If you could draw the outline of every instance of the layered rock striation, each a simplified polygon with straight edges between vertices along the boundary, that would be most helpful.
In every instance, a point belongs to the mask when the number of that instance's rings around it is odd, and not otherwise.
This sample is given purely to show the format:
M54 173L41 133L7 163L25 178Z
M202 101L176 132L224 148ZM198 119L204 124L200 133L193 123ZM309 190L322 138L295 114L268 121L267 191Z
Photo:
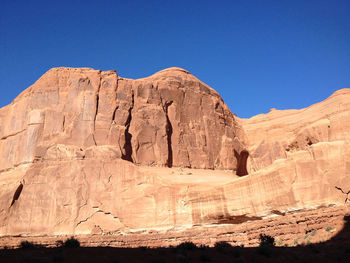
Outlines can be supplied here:
M166 69L146 78L134 80L122 78L113 71L102 71L85 68L57 68L49 71L10 104L0 110L0 235L116 234L123 235L146 230L186 229L200 226L240 224L273 216L282 216L296 210L308 210L320 207L349 205L347 193L350 189L350 149L349 145L350 89L340 90L324 101L301 110L274 111L248 119L240 119L233 114L216 92L183 69L175 68Z

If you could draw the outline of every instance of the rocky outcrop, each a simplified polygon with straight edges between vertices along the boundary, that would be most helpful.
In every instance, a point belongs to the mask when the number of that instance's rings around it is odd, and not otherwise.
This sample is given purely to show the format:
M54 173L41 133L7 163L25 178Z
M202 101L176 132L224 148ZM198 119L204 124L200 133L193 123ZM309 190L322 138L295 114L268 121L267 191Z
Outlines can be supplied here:
M266 168L278 159L289 159L298 152L308 152L312 159L320 157L315 151L319 148L328 148L334 146L338 143L346 143L350 137L350 123L347 121L350 117L350 89L344 89L336 92L330 97L324 101L300 110L279 110L273 109L267 114L261 114L248 119L241 119L240 122L244 127L245 134L247 137L246 142L249 149L251 160L249 167L250 171L257 171Z
M246 138L245 142L250 155L248 166L249 174L265 174L271 177L276 176L282 181L288 181L292 190L290 197L295 201L295 207L311 208L320 205L347 203L345 193L350 190L350 164L349 160L350 154L350 126L349 122L350 116L350 89L344 89L336 92L326 100L301 110L273 110L266 114L262 114L249 119L243 119L239 120L244 130ZM337 189L342 188L343 193Z
M100 234L129 235L136 232L153 230L157 232L174 228L181 232L193 227L234 224L243 227L249 222L257 222L273 216L281 217L293 211L309 210L331 206L347 207L350 187L349 139L350 90L340 90L325 101L302 110L274 111L248 119L240 119L232 114L219 95L212 89L183 69L172 68L161 71L148 78L133 80L119 77L113 70L105 72L89 69L56 68L49 71L10 104L0 110L0 235L23 235Z
M240 129L230 111L216 92L183 69L172 68L161 71L148 78L137 80L130 80L119 77L115 71L102 72L97 70L85 69L57 68L49 71L32 86L21 94L12 104L2 109L0 114L2 122L0 127L1 151L0 167L2 171L36 160L55 160L59 158L61 144L69 148L69 154L78 158L84 157L83 152L89 147L109 149L111 155L137 164L155 166L170 166L212 169L234 169L237 163L233 150L241 151L244 147L237 138Z

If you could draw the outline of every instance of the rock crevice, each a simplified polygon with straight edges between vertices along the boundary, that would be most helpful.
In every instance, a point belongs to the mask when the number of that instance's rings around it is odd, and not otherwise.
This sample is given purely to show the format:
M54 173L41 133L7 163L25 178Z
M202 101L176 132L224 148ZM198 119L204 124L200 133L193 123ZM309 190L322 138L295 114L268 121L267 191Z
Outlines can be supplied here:
M173 163L173 155L172 144L172 140L173 128L168 115L168 111L169 105L170 107L173 102L174 101L169 101L171 102L166 102L164 106L164 111L166 115L166 122L167 120L166 127L166 131L168 150L168 154L167 165L170 169L172 167Z
M19 198L23 189L23 185L21 182L20 184L16 190L13 196L12 201L10 206L11 208L14 204Z
M131 98L132 96L131 105L128 111L128 116L125 125L125 132L124 134L125 138L125 142L123 150L125 150L124 151L121 158L128 161L133 162L132 153L133 155L132 140L132 135L129 131L132 119L132 113L134 106L134 93L132 93Z

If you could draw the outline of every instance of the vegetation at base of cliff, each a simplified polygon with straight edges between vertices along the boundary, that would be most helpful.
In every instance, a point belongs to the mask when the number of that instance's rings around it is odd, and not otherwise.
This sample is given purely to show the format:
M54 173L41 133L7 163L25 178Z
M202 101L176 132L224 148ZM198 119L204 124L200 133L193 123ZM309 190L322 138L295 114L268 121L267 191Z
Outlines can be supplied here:
M20 248L25 249L34 248L38 246L33 243L28 241L21 241L20 245L19 246Z
M37 243L30 241L22 241L19 245L20 249L3 248L0 252L0 263L7 262L85 262L131 263L135 262L156 263L185 263L230 262L238 263L251 262L281 262L285 263L294 262L316 262L320 263L327 262L350 262L350 230L346 225L343 230L331 239L326 242L308 244L309 238L316 234L316 230L311 230L297 239L304 242L293 247L282 246L276 246L275 238L266 234L259 235L259 247L253 247L233 246L230 242L219 241L211 246L196 244L192 242L185 242L176 246L152 248L148 247L127 248L109 247L80 247L80 241L73 237L63 240L58 240L55 247L45 247ZM343 217L348 223L350 217ZM330 231L335 229L333 226ZM322 231L326 232L325 227ZM283 240L279 237L278 241Z
M332 227L330 226L328 226L324 229L328 232L332 230Z
M190 242L184 242L180 244L175 248L189 250L193 250L198 248L194 243Z
M260 234L259 237L260 242L259 245L261 247L266 246L270 247L274 247L275 245L275 239L271 236L264 234Z
M59 240L55 242L56 246L57 247L74 248L78 248L80 247L80 243L76 238L72 237L65 241ZM44 248L44 246L40 244L35 244L32 242L25 240L24 240L20 242L19 247L19 248L24 249L43 248Z
M72 237L68 239L64 242L63 246L67 248L76 248L80 247L80 242L76 239L73 237Z
M247 247L233 246L227 242L218 242L212 247L197 245L191 242L186 242L175 247L163 248L150 248L146 247L140 248L93 247L80 247L72 249L64 246L67 240L58 242L56 247L46 248L28 241L23 241L21 247L27 249L6 249L0 251L1 262L86 262L131 263L135 262L156 263L199 263L222 262L232 262L236 263L253 262L314 262L316 259L318 263L323 262L350 262L350 255L349 242L347 239L335 244L320 244L302 245L295 247L278 247L274 246L270 239L265 237L261 239L261 245L258 247Z
M232 245L230 243L223 241L219 241L221 242L216 242L214 246L215 248L219 250L228 249L232 248Z
M260 254L267 257L271 257L271 256L273 252L272 248L275 247L275 239L272 237L268 235L264 234L260 234L259 236L260 244L259 242L258 253Z

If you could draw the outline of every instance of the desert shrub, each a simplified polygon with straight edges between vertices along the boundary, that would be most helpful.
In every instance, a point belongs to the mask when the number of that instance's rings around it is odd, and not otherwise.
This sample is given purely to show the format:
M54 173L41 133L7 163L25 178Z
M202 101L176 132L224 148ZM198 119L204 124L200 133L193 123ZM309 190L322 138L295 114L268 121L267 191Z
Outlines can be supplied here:
M73 237L72 237L68 239L64 242L64 247L69 248L76 248L80 247L80 242L76 239Z
M214 246L215 248L220 249L227 249L232 248L232 245L227 242L223 241L218 241L220 242L216 242Z
M262 234L260 234L259 239L260 239L260 243L258 249L258 253L267 257L270 257L272 253L272 249L275 245L275 239L272 237L268 235Z
M298 245L298 244L300 237L296 238L294 241L294 245Z
M332 227L330 226L328 226L324 229L328 232L332 230Z
M180 244L176 247L180 249L192 250L197 249L197 247L194 243L190 242L184 242Z
M260 234L259 237L260 243L260 247L266 246L271 247L275 246L275 239L272 237L268 235L262 234Z
M311 236L315 236L317 232L317 230L314 230L311 232Z
M27 241L21 241L19 247L25 249L31 248L35 248L36 247L34 243Z
M201 244L200 243L199 249L204 250L209 249L209 246Z

